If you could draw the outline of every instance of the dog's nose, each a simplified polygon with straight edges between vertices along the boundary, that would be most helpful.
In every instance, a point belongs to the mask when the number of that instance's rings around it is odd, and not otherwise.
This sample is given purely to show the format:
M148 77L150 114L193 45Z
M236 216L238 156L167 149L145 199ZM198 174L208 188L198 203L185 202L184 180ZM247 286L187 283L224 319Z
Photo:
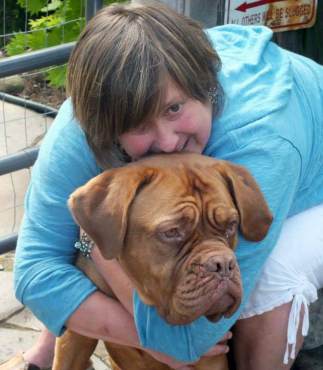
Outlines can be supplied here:
M216 256L212 257L206 262L205 267L207 271L212 272L219 274L222 278L227 277L232 277L233 271L235 269L236 261L235 263L235 258L232 256Z

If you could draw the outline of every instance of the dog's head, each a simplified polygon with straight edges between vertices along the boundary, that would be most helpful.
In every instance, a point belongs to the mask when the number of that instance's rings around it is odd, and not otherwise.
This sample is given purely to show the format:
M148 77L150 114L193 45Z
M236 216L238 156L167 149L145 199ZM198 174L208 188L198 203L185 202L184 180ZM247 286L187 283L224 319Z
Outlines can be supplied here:
M247 170L241 167L225 161L219 161L196 154L171 154L149 157L124 167L104 172L74 192L70 197L69 205L75 219L80 226L98 246L103 256L108 259L117 258L135 285L143 301L156 307L161 315L170 323L175 324L189 323L202 315L213 321L232 315L240 304L242 293L240 273L234 254L239 229L245 238L252 241L260 241L265 237L272 221L272 216L256 183Z

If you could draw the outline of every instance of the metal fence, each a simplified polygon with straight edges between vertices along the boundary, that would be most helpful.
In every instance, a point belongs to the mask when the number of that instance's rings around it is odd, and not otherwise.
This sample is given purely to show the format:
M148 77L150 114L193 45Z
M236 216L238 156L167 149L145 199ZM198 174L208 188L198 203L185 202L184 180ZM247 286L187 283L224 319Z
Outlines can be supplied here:
M23 199L30 177L30 170L38 154L38 143L46 132L57 112L56 107L50 106L31 100L23 93L14 95L15 93L0 92L0 202L1 206L0 217L0 255L16 248L17 232L23 212ZM46 48L46 37L44 38L45 44L43 49L14 56L0 58L0 83L5 86L12 84L11 76L22 75L24 82L32 83L49 71L66 64L75 42L64 43L64 30L61 34L60 45ZM4 32L0 36L1 45L5 48L13 37L22 37L33 32L26 28L30 20L26 8L23 12L25 16L25 30L18 32L6 32L6 1L3 0L0 9L2 25L0 29ZM102 7L103 0L89 0L82 2L79 16L68 22L78 21L82 18L89 19ZM54 29L47 26L42 29L45 33ZM65 24L59 23L58 27L64 28ZM42 86L43 92L49 86ZM60 94L64 96L64 88Z

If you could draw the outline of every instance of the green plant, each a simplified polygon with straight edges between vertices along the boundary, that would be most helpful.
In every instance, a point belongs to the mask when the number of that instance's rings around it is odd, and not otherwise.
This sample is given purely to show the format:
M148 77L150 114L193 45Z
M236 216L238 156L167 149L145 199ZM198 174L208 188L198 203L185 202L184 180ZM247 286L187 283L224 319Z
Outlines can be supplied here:
M75 41L86 23L84 18L85 8L85 0L16 0L18 5L22 8L26 10L31 17L28 22L28 33L16 33L5 47L6 53L11 56L48 47L54 46L60 44ZM45 72L50 85L57 87L65 86L66 70L66 66L61 66ZM104 0L105 5L114 2L124 2L121 0L117 1L113 0Z
M17 6L15 2L11 1L3 1L0 6L0 25L1 30L5 28L5 34L0 39L0 48L3 48L6 43L7 43L8 39L7 35L13 32L23 28L25 24L25 14L23 9Z

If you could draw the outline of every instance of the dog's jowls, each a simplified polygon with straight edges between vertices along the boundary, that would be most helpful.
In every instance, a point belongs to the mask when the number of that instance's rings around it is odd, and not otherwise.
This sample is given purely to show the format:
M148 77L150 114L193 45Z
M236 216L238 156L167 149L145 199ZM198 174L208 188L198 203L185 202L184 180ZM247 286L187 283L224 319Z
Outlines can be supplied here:
M265 201L255 181L246 169L225 161L219 161L197 154L169 154L149 157L121 168L107 171L93 179L73 193L68 203L75 220L96 244L106 259L117 258L135 286L141 298L146 304L155 306L162 317L171 324L187 324L203 315L212 321L231 316L237 309L241 301L242 289L239 269L234 253L239 230L246 239L257 242L265 237L272 221L272 217ZM124 370L169 369L140 350L107 344L107 348L115 362L114 368ZM82 370L82 365L67 367L63 364L72 353L64 354L64 341L73 342L73 332L58 340L55 370L71 369ZM201 370L221 370L227 367L224 355L198 362L195 368ZM92 264L86 271L99 286L101 285L90 271L96 268ZM75 335L75 342L81 339Z

